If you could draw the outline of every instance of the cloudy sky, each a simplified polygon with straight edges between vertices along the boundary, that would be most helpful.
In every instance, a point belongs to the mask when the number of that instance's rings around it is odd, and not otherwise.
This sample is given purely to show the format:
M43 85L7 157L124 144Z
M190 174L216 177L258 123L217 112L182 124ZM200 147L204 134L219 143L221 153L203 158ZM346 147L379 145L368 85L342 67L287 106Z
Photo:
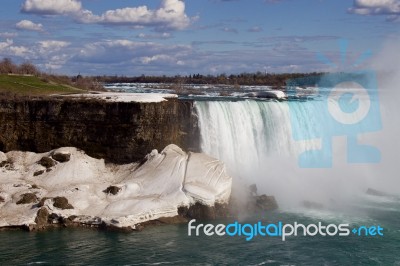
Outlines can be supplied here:
M167 75L200 73L207 74L265 71L270 72L296 72L328 70L333 67L317 56L322 54L335 64L340 58L339 42L344 39L348 41L347 57L343 64L353 63L366 52L378 53L386 40L400 35L400 0L195 0L112 0L2 0L0 11L0 57L8 57L17 62L30 61L48 72L71 74L122 75Z

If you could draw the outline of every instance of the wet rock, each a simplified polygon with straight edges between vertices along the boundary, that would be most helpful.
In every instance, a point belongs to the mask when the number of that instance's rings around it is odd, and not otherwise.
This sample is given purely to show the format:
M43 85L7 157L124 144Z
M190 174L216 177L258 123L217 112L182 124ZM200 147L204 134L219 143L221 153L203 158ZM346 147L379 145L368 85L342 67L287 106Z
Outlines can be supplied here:
M38 210L37 215L35 219L35 223L36 223L38 228L43 228L47 226L48 225L49 213L47 209L48 208L43 207Z
M249 190L252 195L255 196L257 195L257 188L256 184L253 184L249 186Z
M52 200L54 201L53 206L60 209L74 209L74 207L72 205L68 203L68 200L64 197L56 197Z
M256 201L256 208L259 210L265 211L274 210L278 209L278 205L274 196L268 196L264 194L263 195L257 196L255 197Z
M118 193L118 192L122 189L116 186L110 186L102 192L104 192L104 193L108 194L117 195Z
M66 153L57 152L52 155L52 157L53 159L61 163L64 163L69 161L71 156L71 154L67 153Z
M58 215L55 213L51 213L48 217L48 223L52 224L56 224L60 222L62 218Z
M19 201L18 200L16 204L28 204L37 202L38 198L37 197L34 193L26 193L22 195L21 196L21 197Z
M197 203L191 206L186 211L184 208L180 210L181 214L191 219L210 220L216 219L216 215L215 208L210 206L207 206L197 202Z
M55 164L56 164L54 160L49 157L45 156L46 157L42 157L37 163L47 168L49 168L55 166Z
M141 231L147 227L152 226L159 226L167 224L180 224L187 223L189 219L187 218L189 217L184 217L180 215L176 215L178 216L170 217L162 217L155 220L145 221L147 222L141 223L136 225L134 230L137 231ZM109 228L114 226L115 228L115 225L111 225L107 224L109 225L105 225Z
M38 171L34 172L33 176L37 176L41 175L46 171L43 170Z

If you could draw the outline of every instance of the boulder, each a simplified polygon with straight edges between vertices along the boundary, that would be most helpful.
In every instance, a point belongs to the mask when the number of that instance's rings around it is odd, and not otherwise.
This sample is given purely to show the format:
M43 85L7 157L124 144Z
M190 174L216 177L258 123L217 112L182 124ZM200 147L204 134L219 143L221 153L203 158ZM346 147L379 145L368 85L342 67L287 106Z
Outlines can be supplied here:
M257 210L265 211L274 210L278 209L278 205L274 196L268 196L264 194L263 195L257 196L255 198L255 206Z
M53 206L60 209L74 209L74 207L70 204L69 204L68 200L64 197L57 197L53 198Z
M26 194L22 194L20 200L15 204L25 204L36 203L38 199L36 195L33 193L24 193Z
M55 166L56 163L55 162L52 158L45 156L41 158L42 159L37 162L37 163L47 168L49 168Z
M35 223L36 223L38 228L43 228L47 226L48 225L49 213L47 209L48 208L43 207L38 210L37 215L35 219Z
M120 187L114 186L110 186L106 189L102 191L107 194L117 195L118 193L121 189Z
M45 198L42 198L39 202L37 206L39 207L43 207L44 206L44 202L48 199L52 199L48 197L43 197Z
M42 170L40 170L35 172L34 172L33 176L37 176L41 175L46 171Z
M69 153L61 152L57 152L52 155L52 157L53 159L61 163L64 163L69 161L71 156L71 154Z

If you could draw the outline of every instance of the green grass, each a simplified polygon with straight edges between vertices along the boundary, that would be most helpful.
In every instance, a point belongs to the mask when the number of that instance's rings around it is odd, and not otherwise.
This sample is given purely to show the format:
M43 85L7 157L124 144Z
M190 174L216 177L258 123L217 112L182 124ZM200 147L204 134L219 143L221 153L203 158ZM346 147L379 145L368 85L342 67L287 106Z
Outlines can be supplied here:
M49 81L42 80L38 77L32 76L6 75L0 74L0 93L11 93L21 95L38 95L61 94L65 94L80 93L84 91L65 84L61 84Z

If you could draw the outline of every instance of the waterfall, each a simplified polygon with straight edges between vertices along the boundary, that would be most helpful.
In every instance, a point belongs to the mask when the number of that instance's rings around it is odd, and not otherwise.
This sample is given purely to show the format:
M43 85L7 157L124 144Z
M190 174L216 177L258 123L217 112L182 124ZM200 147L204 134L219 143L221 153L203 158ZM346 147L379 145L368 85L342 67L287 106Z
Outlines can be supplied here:
M308 169L299 167L298 162L299 155L305 151L319 149L323 144L317 137L322 134L329 134L333 127L324 121L324 116L321 112L326 104L320 100L290 103L286 102L245 100L242 101L197 101L195 105L199 121L201 146L202 151L215 157L225 162L229 172L240 185L252 183L256 183L262 193L274 194L281 203L291 205L307 200L329 203L349 200L348 196L359 192L363 193L371 186L383 188L382 184L386 184L390 189L390 183L378 181L376 177L380 175L381 181L386 178L393 178L394 171L387 171L388 164L349 164L346 160L347 138L332 136L333 146L332 152L333 166L325 169ZM363 135L359 140L379 146L384 132ZM301 141L295 139L292 131L293 121L301 125L302 131ZM365 125L361 125L359 131L363 132ZM389 174L382 178L382 172Z

